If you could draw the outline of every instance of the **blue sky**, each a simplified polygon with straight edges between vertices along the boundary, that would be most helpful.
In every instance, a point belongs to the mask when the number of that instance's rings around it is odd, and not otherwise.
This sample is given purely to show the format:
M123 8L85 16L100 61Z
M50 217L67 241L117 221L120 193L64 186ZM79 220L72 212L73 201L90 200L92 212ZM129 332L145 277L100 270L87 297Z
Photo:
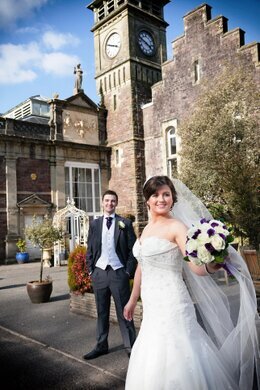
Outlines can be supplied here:
M98 102L96 91L95 80L93 35L90 30L93 25L93 14L85 7L92 1L80 0L0 0L0 11L0 113L3 113L33 95L40 95L51 98L57 92L62 100L73 95L74 79L73 69L75 65L80 63L83 70L83 85L84 91L93 101ZM222 15L229 19L228 30L239 27L246 32L245 39L247 44L253 41L260 41L260 0L245 1L229 0L210 0L206 3L212 6L212 18ZM167 33L168 58L172 58L171 42L177 37L183 34L183 23L182 16L203 3L198 0L175 0L166 5L164 16L169 25Z

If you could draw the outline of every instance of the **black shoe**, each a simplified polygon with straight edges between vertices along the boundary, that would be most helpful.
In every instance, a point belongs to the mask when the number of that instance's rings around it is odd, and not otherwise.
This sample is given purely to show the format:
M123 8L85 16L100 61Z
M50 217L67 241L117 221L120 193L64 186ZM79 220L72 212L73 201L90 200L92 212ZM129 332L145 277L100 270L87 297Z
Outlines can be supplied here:
M129 359L131 355L131 350L130 349L126 349L126 352Z
M92 349L92 351L88 353L83 356L83 359L88 360L94 359L102 355L108 354L108 350L107 349L101 350L94 349L93 351Z

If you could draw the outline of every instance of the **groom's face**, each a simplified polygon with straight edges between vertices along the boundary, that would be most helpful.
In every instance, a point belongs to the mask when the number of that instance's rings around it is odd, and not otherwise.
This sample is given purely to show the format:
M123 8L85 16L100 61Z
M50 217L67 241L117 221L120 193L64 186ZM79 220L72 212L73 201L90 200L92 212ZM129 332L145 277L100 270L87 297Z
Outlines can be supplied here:
M103 199L102 203L104 212L109 215L110 215L114 213L117 205L117 201L116 196L108 194L106 194Z

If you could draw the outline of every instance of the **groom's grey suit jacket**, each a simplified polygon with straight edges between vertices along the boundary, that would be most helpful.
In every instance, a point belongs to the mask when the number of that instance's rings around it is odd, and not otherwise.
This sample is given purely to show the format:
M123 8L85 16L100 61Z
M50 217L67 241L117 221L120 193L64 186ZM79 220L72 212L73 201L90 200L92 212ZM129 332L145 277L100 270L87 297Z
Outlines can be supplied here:
M125 271L129 274L130 278L134 277L137 262L133 255L132 248L135 242L136 238L132 223L129 219L124 218L116 214L115 215L115 228L114 235L115 249L120 261L125 269ZM89 272L92 273L95 267L96 263L101 256L102 244L102 238L103 216L92 221L90 225L88 238L87 249L87 264ZM121 224L119 223L121 220Z

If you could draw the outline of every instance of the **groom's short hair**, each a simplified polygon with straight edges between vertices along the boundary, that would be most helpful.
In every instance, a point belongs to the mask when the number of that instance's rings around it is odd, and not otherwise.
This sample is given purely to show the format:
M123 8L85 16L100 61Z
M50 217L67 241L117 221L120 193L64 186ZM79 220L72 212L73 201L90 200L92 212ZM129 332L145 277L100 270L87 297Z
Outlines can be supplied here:
M107 190L103 193L102 197L102 201L104 199L105 195L112 195L116 197L116 201L118 202L118 196L116 192L112 190Z

